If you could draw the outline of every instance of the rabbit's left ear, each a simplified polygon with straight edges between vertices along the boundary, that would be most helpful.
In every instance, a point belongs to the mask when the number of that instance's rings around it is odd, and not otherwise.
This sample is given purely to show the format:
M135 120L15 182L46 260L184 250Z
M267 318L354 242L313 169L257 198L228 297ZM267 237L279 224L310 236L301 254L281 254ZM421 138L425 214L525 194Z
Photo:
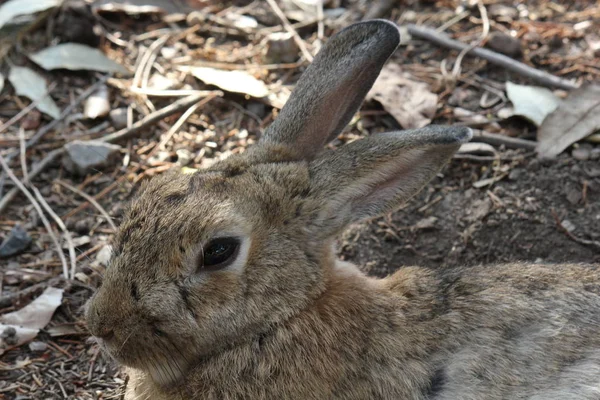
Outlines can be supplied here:
M400 39L398 28L392 23L382 20L372 20L351 25L330 38L301 77L289 99L274 122L265 132L260 143L267 145L283 146L284 150L292 160L310 160L322 149L325 144L336 137L349 122L357 110L379 74L384 64L397 47Z
M311 180L311 196L322 209L314 223L317 228L315 234L324 237L336 234L348 224L375 217L394 210L421 190L449 160L461 145L471 139L472 133L468 127L458 127L429 126L425 128L407 131L391 132L374 135L348 144L334 151L324 153L309 164Z

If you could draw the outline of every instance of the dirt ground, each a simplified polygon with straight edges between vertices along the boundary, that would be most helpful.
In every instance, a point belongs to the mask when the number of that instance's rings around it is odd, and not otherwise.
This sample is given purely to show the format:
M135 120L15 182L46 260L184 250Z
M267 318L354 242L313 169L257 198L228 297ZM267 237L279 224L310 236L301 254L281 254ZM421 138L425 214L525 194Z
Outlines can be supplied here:
M544 262L600 262L600 185L598 161L577 161L567 155L551 162L541 162L533 157L517 157L513 160L501 162L494 166L492 161L477 162L455 159L443 173L443 177L439 177L403 209L389 216L349 229L341 240L340 257L359 264L372 275L384 276L403 266L428 264L445 268L463 264L494 263L517 261ZM493 174L505 177L487 188L474 188L473 183ZM587 245L577 242L574 238L583 238L597 243ZM574 230L569 234L564 229L565 225Z
M120 143L130 162L115 162L102 170L80 176L68 172L60 162L54 162L33 181L81 245L77 246L77 279L67 281L61 278L61 265L46 230L27 200L19 194L0 215L0 239L5 239L16 223L24 227L33 240L31 246L20 254L0 260L0 315L19 310L49 286L65 288L64 298L48 326L34 339L46 346L34 352L27 344L0 355L0 399L119 399L126 378L88 337L81 309L100 282L105 266L96 258L114 233L95 207L57 182L65 182L94 197L117 225L124 206L140 182L177 165L177 150L187 149L195 156L188 166L197 168L250 146L275 115L272 106L229 92L199 109L166 144L164 157L156 159L157 144L182 113L172 115L144 130L144 134ZM383 277L404 266L425 264L445 268L465 264L519 261L542 262L600 262L600 158L600 146L582 142L552 160L539 160L531 149L510 149L495 145L496 155L457 155L433 182L398 212L349 228L339 239L339 257L354 262L369 274ZM600 57L579 62L583 56L572 53L574 48L585 48L586 36L573 29L574 24L589 20L597 27L600 20L600 7L594 2L579 1L546 2L493 1L483 1L488 10L504 8L523 15L518 18L491 11L492 32L517 30L524 52L518 59L542 70L580 82L598 80ZM502 88L506 80L531 85L529 80L472 56L463 59L462 74L455 86L446 86L440 72L445 59L455 60L458 53L415 39L399 49L392 60L440 97L433 122L441 124L463 123L454 112L458 106L490 120L474 127L510 137L535 141L536 126L515 117L505 121L494 115L504 103L491 109L479 107L486 88ZM189 56L221 65L262 63L259 41L231 31L213 21L179 37L181 57ZM100 40L104 52L133 70L156 39L152 32L174 26L154 17L129 17L121 15L91 19L104 28ZM439 27L456 17L459 1L396 2L379 16L402 22L409 22ZM73 139L83 138L100 127L95 137L118 129L106 120L92 121L75 119L63 124L26 153L30 165ZM75 12L66 8L52 16L53 26L41 25L21 45L21 50L34 51L49 43L47 33L53 28L56 41L67 41L90 34ZM357 121L334 143L334 147L369 134L401 127L378 103L371 101L364 103ZM59 70L44 75L57 84L53 97L63 108L99 79L95 73ZM142 97L128 93L125 79L108 81L112 108L132 108L137 121L153 111L147 101L157 110L172 103L172 99ZM260 2L213 2L209 12L220 15L243 10L266 26L283 28L271 10ZM34 110L22 121L0 133L0 154L6 154L19 145L19 125L32 134L49 121ZM475 7L470 7L466 17L448 26L448 35L469 44L481 34L481 21ZM362 19L372 9L366 1L327 1L347 10L344 18L326 27L327 35L354 21ZM301 63L255 73L267 82L293 84L306 65ZM27 104L5 88L0 95L0 126L25 108ZM315 42L317 27L314 23L297 31L311 45ZM189 75L181 79L194 89L209 89ZM170 70L169 61L158 56L157 69ZM573 157L573 149L584 148L591 157ZM29 65L17 51L11 54L11 61ZM18 158L10 164L21 178ZM7 183L2 196L13 187Z

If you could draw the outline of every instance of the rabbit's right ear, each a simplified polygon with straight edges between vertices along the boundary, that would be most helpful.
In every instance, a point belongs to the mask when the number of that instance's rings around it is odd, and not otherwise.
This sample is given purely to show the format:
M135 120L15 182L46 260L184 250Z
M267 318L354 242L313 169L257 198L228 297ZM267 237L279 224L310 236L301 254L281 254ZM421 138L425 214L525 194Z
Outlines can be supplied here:
M301 77L289 99L274 122L266 131L261 139L261 143L267 147L282 146L285 153L293 160L311 159L322 149L325 144L336 137L350 121L375 81L386 61L398 46L400 39L398 28L392 23L382 20L372 20L351 25L330 38Z

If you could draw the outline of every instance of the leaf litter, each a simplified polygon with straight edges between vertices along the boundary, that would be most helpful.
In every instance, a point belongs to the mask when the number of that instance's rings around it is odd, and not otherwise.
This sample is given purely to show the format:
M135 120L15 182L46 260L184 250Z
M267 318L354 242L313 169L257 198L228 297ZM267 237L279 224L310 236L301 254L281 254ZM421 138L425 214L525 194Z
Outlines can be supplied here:
M0 316L0 355L10 348L16 347L34 339L42 328L44 328L50 321L56 309L61 305L63 293L63 289L58 289L53 287L49 287L37 298L28 305L17 311Z
M600 129L600 85L594 84L589 84L573 91L568 96L555 111L550 114L543 122L537 134L538 144L537 151L540 158L551 158L556 156L574 143L585 138Z
M437 109L438 96L431 92L427 84L423 82L417 82L397 64L393 63L388 63L382 70L373 87L366 98L378 101L397 121L404 129L421 128L431 123Z
M43 68L47 70L61 69L78 70L88 70L102 72L126 74L128 73L127 69L104 55L100 50L78 43L64 43L44 49L29 56L30 59Z
M541 126L544 119L560 106L561 100L556 96L549 89L541 87L515 84L509 81L506 85L507 96L514 105L513 115L517 115L525 118L537 126Z
M56 104L48 94L48 87L45 79L36 72L26 67L18 67L16 66L11 68L8 78L14 88L17 95L24 96L37 103L36 107L41 111L54 118L55 119L59 117L60 111Z

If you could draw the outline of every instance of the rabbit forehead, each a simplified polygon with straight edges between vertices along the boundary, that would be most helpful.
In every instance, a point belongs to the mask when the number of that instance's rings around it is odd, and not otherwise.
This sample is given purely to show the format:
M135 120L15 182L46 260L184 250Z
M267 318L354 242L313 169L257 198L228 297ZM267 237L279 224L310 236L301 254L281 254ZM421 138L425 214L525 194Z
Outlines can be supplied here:
M161 264L172 266L183 264L180 248L193 248L215 236L230 234L249 236L253 233L264 232L265 228L295 210L294 199L307 191L309 186L308 169L305 163L254 164L233 174L229 172L216 170L201 171L194 174L168 173L152 178L141 190L139 195L129 206L114 241L115 258L127 258L121 262L143 265L145 269L152 265L162 268Z

